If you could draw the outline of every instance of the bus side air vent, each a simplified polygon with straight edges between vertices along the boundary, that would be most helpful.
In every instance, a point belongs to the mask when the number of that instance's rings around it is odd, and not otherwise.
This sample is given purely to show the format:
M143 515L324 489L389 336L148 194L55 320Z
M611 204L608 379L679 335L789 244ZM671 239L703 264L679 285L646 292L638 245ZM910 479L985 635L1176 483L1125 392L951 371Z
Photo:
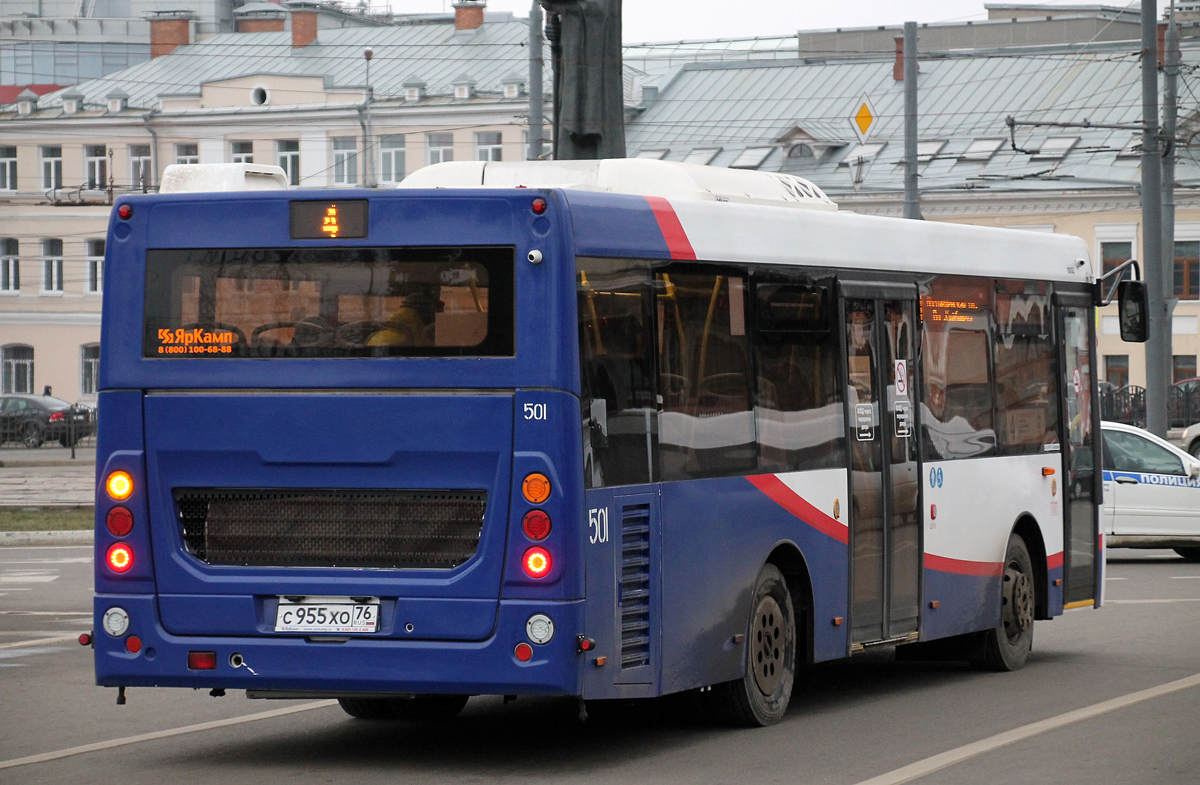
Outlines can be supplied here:
M174 494L182 538L189 553L207 564L273 567L326 567L450 569L470 559L477 551L488 494L481 490L421 490L175 489Z
M622 542L620 587L618 600L621 620L621 668L625 669L648 665L650 661L650 509L648 503L623 507L621 527Z

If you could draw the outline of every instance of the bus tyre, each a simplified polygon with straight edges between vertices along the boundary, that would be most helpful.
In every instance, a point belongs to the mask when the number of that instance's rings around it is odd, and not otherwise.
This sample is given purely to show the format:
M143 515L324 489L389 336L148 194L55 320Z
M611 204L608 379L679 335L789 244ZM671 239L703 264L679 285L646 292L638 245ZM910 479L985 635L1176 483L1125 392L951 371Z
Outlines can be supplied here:
M395 719L389 699L383 698L347 698L338 698L341 708L349 715L357 719L370 720L386 720Z
M1174 549L1176 553L1187 561L1200 562L1200 547L1178 547Z
M410 698L396 698L389 701L394 718L410 721L447 721L454 718L463 710L469 699L468 695L440 695L438 696L414 696Z
M981 653L970 661L976 669L995 671L1016 671L1024 666L1031 652L1035 614L1035 588L1032 561L1023 539L1013 533L1009 538L1002 577L1001 622L999 627L984 633Z
M793 688L797 637L793 604L784 577L774 565L767 564L759 573L751 606L752 611L747 638L747 669L741 679L714 686L712 693L713 707L720 718L732 724L748 727L765 727L779 722L785 714Z

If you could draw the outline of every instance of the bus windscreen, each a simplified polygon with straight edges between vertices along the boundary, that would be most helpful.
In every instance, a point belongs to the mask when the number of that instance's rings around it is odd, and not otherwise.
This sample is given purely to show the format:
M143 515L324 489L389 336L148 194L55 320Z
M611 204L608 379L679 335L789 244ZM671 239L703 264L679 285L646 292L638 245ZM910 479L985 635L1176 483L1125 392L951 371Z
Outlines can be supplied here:
M512 356L514 349L513 248L303 248L263 249L180 249L147 251L143 356L150 358L317 358L443 356L462 357Z

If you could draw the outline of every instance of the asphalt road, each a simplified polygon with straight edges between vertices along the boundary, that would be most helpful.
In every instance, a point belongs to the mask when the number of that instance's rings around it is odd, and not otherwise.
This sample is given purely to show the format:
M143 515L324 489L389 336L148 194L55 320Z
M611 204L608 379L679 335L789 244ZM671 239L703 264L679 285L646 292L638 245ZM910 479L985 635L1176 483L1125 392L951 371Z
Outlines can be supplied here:
M954 663L896 663L888 651L816 667L804 678L784 723L753 732L712 727L675 700L596 710L583 724L572 701L524 698L506 706L497 698L474 698L457 721L434 726L354 721L326 701L264 702L178 690L130 689L128 706L115 706L115 691L93 687L90 651L67 639L89 628L91 550L83 547L0 548L0 783L110 782L163 784L340 782L369 783L551 782L766 783L857 785L1039 783L1094 785L1160 783L1194 784L1200 780L1200 568L1164 551L1118 551L1110 560L1107 606L1100 611L1077 611L1036 627L1034 655L1025 670L1012 674L981 674Z

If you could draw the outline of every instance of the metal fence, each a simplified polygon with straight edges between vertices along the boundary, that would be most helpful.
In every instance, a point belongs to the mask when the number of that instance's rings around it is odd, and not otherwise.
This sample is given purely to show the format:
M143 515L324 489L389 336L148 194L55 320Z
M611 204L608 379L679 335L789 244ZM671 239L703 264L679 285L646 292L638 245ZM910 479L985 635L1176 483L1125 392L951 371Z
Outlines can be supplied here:
M1120 422L1144 428L1146 421L1146 405L1145 388L1131 385L1115 390L1100 390L1101 416L1103 420ZM1200 422L1200 386L1190 390L1174 387L1168 391L1167 409L1168 413L1168 428L1181 428Z

